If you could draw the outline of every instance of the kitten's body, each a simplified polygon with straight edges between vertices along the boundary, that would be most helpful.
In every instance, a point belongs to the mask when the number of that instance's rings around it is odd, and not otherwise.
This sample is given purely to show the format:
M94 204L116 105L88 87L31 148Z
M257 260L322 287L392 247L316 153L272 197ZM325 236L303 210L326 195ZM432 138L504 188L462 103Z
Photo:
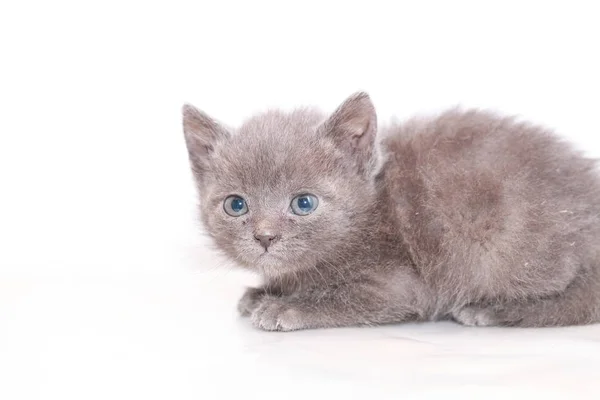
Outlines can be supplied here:
M208 117L189 106L184 109L184 126L192 164L200 189L203 222L219 248L242 265L262 273L265 287L248 290L240 302L240 311L263 329L280 330L353 325L367 325L451 317L467 325L551 326L600 322L600 182L594 165L546 130L483 112L453 110L432 119L418 119L379 130L380 144L376 140L376 116L368 96L359 93L346 101L329 119L314 110L299 110L288 114L274 111L252 118L234 136ZM288 211L290 201L299 193L311 193L320 198L320 205L311 215L295 216ZM223 199L232 194L243 196L248 202L248 213L234 219L223 212ZM274 233L279 240L265 251L254 238L263 232Z

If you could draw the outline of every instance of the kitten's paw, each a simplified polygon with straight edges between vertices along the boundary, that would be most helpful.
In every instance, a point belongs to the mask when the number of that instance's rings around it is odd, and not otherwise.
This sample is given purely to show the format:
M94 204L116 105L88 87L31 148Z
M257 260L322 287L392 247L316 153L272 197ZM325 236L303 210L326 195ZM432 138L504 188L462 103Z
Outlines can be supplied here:
M252 314L259 306L261 301L264 297L265 293L264 289L260 288L253 288L249 287L251 288L247 288L244 294L239 301L237 309L241 316L248 316Z
M498 325L498 320L494 311L491 307L467 306L456 312L452 312L452 316L455 321L467 326L491 326Z
M251 315L251 321L254 326L261 329L271 331L290 331L309 328L310 324L306 314L298 308L281 298L277 297L264 297L257 309Z

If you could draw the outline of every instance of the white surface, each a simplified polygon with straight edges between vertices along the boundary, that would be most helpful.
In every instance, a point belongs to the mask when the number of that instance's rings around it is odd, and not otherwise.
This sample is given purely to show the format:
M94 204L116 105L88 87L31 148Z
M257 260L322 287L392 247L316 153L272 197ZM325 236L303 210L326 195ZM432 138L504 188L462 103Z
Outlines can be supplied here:
M596 398L600 385L600 326L535 330L465 328L449 323L278 333L259 332L235 316L235 304L249 278L213 255L200 235L194 213L195 200L179 120L180 105L187 100L232 125L265 106L316 103L330 110L356 89L369 90L383 122L395 114L401 117L457 104L494 108L552 126L593 155L600 155L598 26L593 2L503 2L491 7L489 2L371 2L351 5L344 2L162 2L25 2L1 3L0 9L0 399L207 399L232 397L257 398L453 398Z
M62 399L164 399L233 398L237 395L252 398L279 396L283 398L440 398L449 394L470 398L504 398L515 395L556 399L575 398L595 398L600 378L600 327L537 330L469 329L448 323L395 326L373 329L341 329L285 333L268 333L253 330L247 321L238 319L233 312L241 283L234 275L209 273L167 274L161 273L122 277L54 277L42 279L7 279L2 284L0 352L1 399L53 398Z

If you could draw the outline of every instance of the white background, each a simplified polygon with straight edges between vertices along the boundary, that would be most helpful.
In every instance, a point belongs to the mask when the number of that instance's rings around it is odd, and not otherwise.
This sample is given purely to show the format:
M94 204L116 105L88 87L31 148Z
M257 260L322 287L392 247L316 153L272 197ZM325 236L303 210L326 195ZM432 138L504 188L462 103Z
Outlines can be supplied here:
M180 106L188 101L233 126L254 112L270 107L316 104L329 111L355 90L368 90L378 110L380 122L457 105L491 108L550 126L594 156L600 156L600 26L594 1L410 2L257 1L71 2L60 1L3 1L0 5L0 399L217 399L235 395L250 398L446 398L567 397L595 398L600 388L600 326L538 330L468 329L449 323L297 332L284 334L259 332L235 316L235 305L244 285L253 281L210 251L195 217L196 201L181 130Z

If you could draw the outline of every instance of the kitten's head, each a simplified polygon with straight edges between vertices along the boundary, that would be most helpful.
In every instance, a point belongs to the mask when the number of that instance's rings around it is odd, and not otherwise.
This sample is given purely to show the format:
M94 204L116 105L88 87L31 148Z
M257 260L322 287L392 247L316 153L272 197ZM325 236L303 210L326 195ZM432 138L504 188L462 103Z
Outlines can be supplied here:
M376 113L367 94L358 93L347 99L328 119L316 110L300 109L289 113L270 111L247 120L238 130L228 129L189 104L183 107L183 126L192 169L199 189L202 221L218 248L240 264L270 276L276 276L312 267L319 263L341 262L349 246L364 245L358 242L376 197L373 180L380 163L376 141Z

